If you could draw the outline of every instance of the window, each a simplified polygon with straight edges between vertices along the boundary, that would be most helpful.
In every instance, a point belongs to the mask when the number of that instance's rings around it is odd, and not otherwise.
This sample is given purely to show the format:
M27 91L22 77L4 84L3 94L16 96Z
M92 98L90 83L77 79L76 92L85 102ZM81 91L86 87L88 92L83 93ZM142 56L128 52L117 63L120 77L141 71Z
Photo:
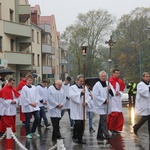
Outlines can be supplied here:
M10 41L10 45L11 51L14 51L14 40L12 38Z
M32 29L32 41L34 41L34 29Z
M38 53L37 58L37 65L40 66L40 55Z
M37 42L39 45L39 32L37 32Z
M10 21L13 21L13 14L14 12L11 8L10 10Z
M0 36L0 52L2 52L2 36Z
M1 2L0 5L0 19L3 19L1 18L2 16L2 11Z

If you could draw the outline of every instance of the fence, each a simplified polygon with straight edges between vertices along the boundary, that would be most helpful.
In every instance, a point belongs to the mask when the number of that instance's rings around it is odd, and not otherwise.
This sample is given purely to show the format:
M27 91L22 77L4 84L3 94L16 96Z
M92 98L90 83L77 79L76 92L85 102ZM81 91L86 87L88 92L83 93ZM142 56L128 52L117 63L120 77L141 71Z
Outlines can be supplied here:
M13 139L22 150L29 150L23 146L16 137L12 131L11 128L7 128L7 130L6 131L0 139L0 141L5 138L6 135L6 150L12 150L12 141ZM57 148L57 150L66 150L65 145L64 147L63 140L62 139L58 139L56 144L49 149L50 150L55 150L53 149Z

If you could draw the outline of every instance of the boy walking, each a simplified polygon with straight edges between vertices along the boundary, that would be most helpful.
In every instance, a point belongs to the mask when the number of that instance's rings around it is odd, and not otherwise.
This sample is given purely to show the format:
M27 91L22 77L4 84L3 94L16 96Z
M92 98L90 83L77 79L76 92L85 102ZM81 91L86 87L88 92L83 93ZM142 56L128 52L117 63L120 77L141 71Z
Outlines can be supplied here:
M33 135L37 137L41 137L40 136L37 132L36 134L36 129L39 123L39 119L40 119L39 115L39 111L40 109L38 105L39 99L40 99L39 96L38 92L35 86L33 84L32 86L33 80L33 76L32 75L28 75L26 78L27 80L27 84L23 87L21 91L21 95L20 102L22 107L22 111L25 115L26 120L25 123L26 137L31 140ZM31 113L34 117L34 119L33 124L31 130L30 129L30 117Z

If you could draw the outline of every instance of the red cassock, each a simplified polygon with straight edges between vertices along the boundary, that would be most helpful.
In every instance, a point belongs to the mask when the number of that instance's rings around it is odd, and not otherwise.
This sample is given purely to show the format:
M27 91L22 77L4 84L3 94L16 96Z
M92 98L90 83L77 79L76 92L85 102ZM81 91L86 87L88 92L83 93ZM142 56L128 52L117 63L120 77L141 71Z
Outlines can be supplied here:
M7 127L11 127L12 131L15 132L16 132L15 124L16 120L16 115L11 116L5 115L1 117L0 124L0 132L4 133L5 132ZM9 99L13 100L14 99L13 92L16 98L17 96L17 99L20 95L13 87L9 86L8 85L7 83L6 86L2 89L0 93L0 97L7 101L7 100L11 100Z
M123 112L122 114L122 112L118 112L115 111L111 112L108 116L107 125L109 130L122 131L123 126L124 122ZM123 92L125 87L125 85L123 81L119 78L116 78L112 76L110 79L110 82L114 89L116 90L116 83L117 81L120 87L120 91Z

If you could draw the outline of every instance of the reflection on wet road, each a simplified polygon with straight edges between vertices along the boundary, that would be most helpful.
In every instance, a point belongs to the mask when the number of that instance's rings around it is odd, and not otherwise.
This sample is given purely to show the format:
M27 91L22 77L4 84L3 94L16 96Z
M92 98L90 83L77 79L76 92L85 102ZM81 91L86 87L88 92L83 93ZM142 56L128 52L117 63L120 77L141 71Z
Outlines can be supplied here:
M96 139L96 132L92 133L89 132L88 124L88 120L87 118L85 130L83 138L84 140L87 144L85 145L78 145L72 142L72 132L69 126L68 114L66 112L60 123L61 130L60 128L60 130L63 137L65 137L64 142L64 144L66 148L66 150L114 150L150 150L149 141L148 131L147 127L147 123L146 123L140 128L138 132L138 136L136 136L133 132L133 126L137 121L139 119L134 113L134 109L132 106L131 108L127 107L123 107L124 119L125 121L123 130L120 135L116 135L111 139L109 141L105 140L101 141ZM23 145L29 150L49 150L49 148L56 144L51 141L52 127L48 128L43 127L38 129L41 136L40 138L34 139L28 139L27 141L25 134L25 129L23 125L19 122L19 114L17 117L17 133L15 133L16 136ZM93 119L93 127L96 131L98 127L99 116L95 115ZM7 139L3 139L0 143L0 150L5 150L6 148L5 144L6 140ZM13 150L21 150L16 144L13 140Z

